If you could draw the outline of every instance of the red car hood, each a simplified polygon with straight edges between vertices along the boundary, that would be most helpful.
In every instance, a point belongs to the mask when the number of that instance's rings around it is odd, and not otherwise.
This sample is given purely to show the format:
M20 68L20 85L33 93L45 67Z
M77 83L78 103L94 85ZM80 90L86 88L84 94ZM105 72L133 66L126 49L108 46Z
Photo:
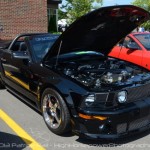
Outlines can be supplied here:
M106 55L110 52L114 45L118 42L124 37L141 24L150 18L150 14L146 11L141 8L135 6L129 5L120 5L122 6L117 5L119 6L103 7L101 8L91 12L83 16L73 23L58 39L54 44L48 53L45 57L44 60L48 60L52 57L58 56L56 55L59 54L63 54L71 52L83 50L86 51L96 51Z

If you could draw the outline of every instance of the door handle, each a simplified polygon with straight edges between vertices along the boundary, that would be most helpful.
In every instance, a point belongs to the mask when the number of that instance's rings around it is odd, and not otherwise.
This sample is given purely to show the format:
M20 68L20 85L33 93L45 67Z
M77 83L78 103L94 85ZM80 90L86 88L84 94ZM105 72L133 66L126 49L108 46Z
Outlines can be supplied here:
M6 59L5 58L1 58L1 61L6 62Z

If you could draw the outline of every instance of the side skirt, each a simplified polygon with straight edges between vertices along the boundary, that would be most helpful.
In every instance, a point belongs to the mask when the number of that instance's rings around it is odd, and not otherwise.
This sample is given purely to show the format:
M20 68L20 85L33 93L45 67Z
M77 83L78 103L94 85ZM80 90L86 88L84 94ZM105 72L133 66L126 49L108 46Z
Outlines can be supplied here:
M15 96L20 100L32 108L39 113L41 113L41 109L38 102L34 102L28 98L24 96L18 92L14 89L13 89L7 85L6 88L9 92Z

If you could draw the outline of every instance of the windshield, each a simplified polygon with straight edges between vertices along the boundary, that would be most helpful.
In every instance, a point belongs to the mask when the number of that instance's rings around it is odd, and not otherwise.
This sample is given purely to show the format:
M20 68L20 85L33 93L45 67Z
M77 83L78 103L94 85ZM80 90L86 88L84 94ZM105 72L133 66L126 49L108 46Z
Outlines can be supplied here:
M60 35L56 35L46 34L48 35L44 34L46 35L39 35L33 36L29 38L29 42L32 49L32 51L37 61L41 61L47 53L54 43L59 36Z
M134 35L140 42L147 50L150 50L150 33L146 33L148 34L140 34Z

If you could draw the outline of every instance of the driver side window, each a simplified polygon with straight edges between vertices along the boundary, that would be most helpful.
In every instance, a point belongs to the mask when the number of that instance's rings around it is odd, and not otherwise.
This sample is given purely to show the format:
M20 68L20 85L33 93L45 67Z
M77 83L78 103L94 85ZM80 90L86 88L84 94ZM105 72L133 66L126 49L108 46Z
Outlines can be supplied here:
M19 50L17 51L25 51L26 52L27 50L27 46L25 42L21 42L19 46Z
M26 37L22 37L18 39L13 45L11 49L13 51L22 51L27 52L28 50L27 46L24 40L25 38Z
M123 46L127 48L128 46L126 45L133 43L131 44L136 46L134 47L139 47L139 45L131 38L129 37L127 37L124 39ZM141 48L139 48L139 49L140 49Z

